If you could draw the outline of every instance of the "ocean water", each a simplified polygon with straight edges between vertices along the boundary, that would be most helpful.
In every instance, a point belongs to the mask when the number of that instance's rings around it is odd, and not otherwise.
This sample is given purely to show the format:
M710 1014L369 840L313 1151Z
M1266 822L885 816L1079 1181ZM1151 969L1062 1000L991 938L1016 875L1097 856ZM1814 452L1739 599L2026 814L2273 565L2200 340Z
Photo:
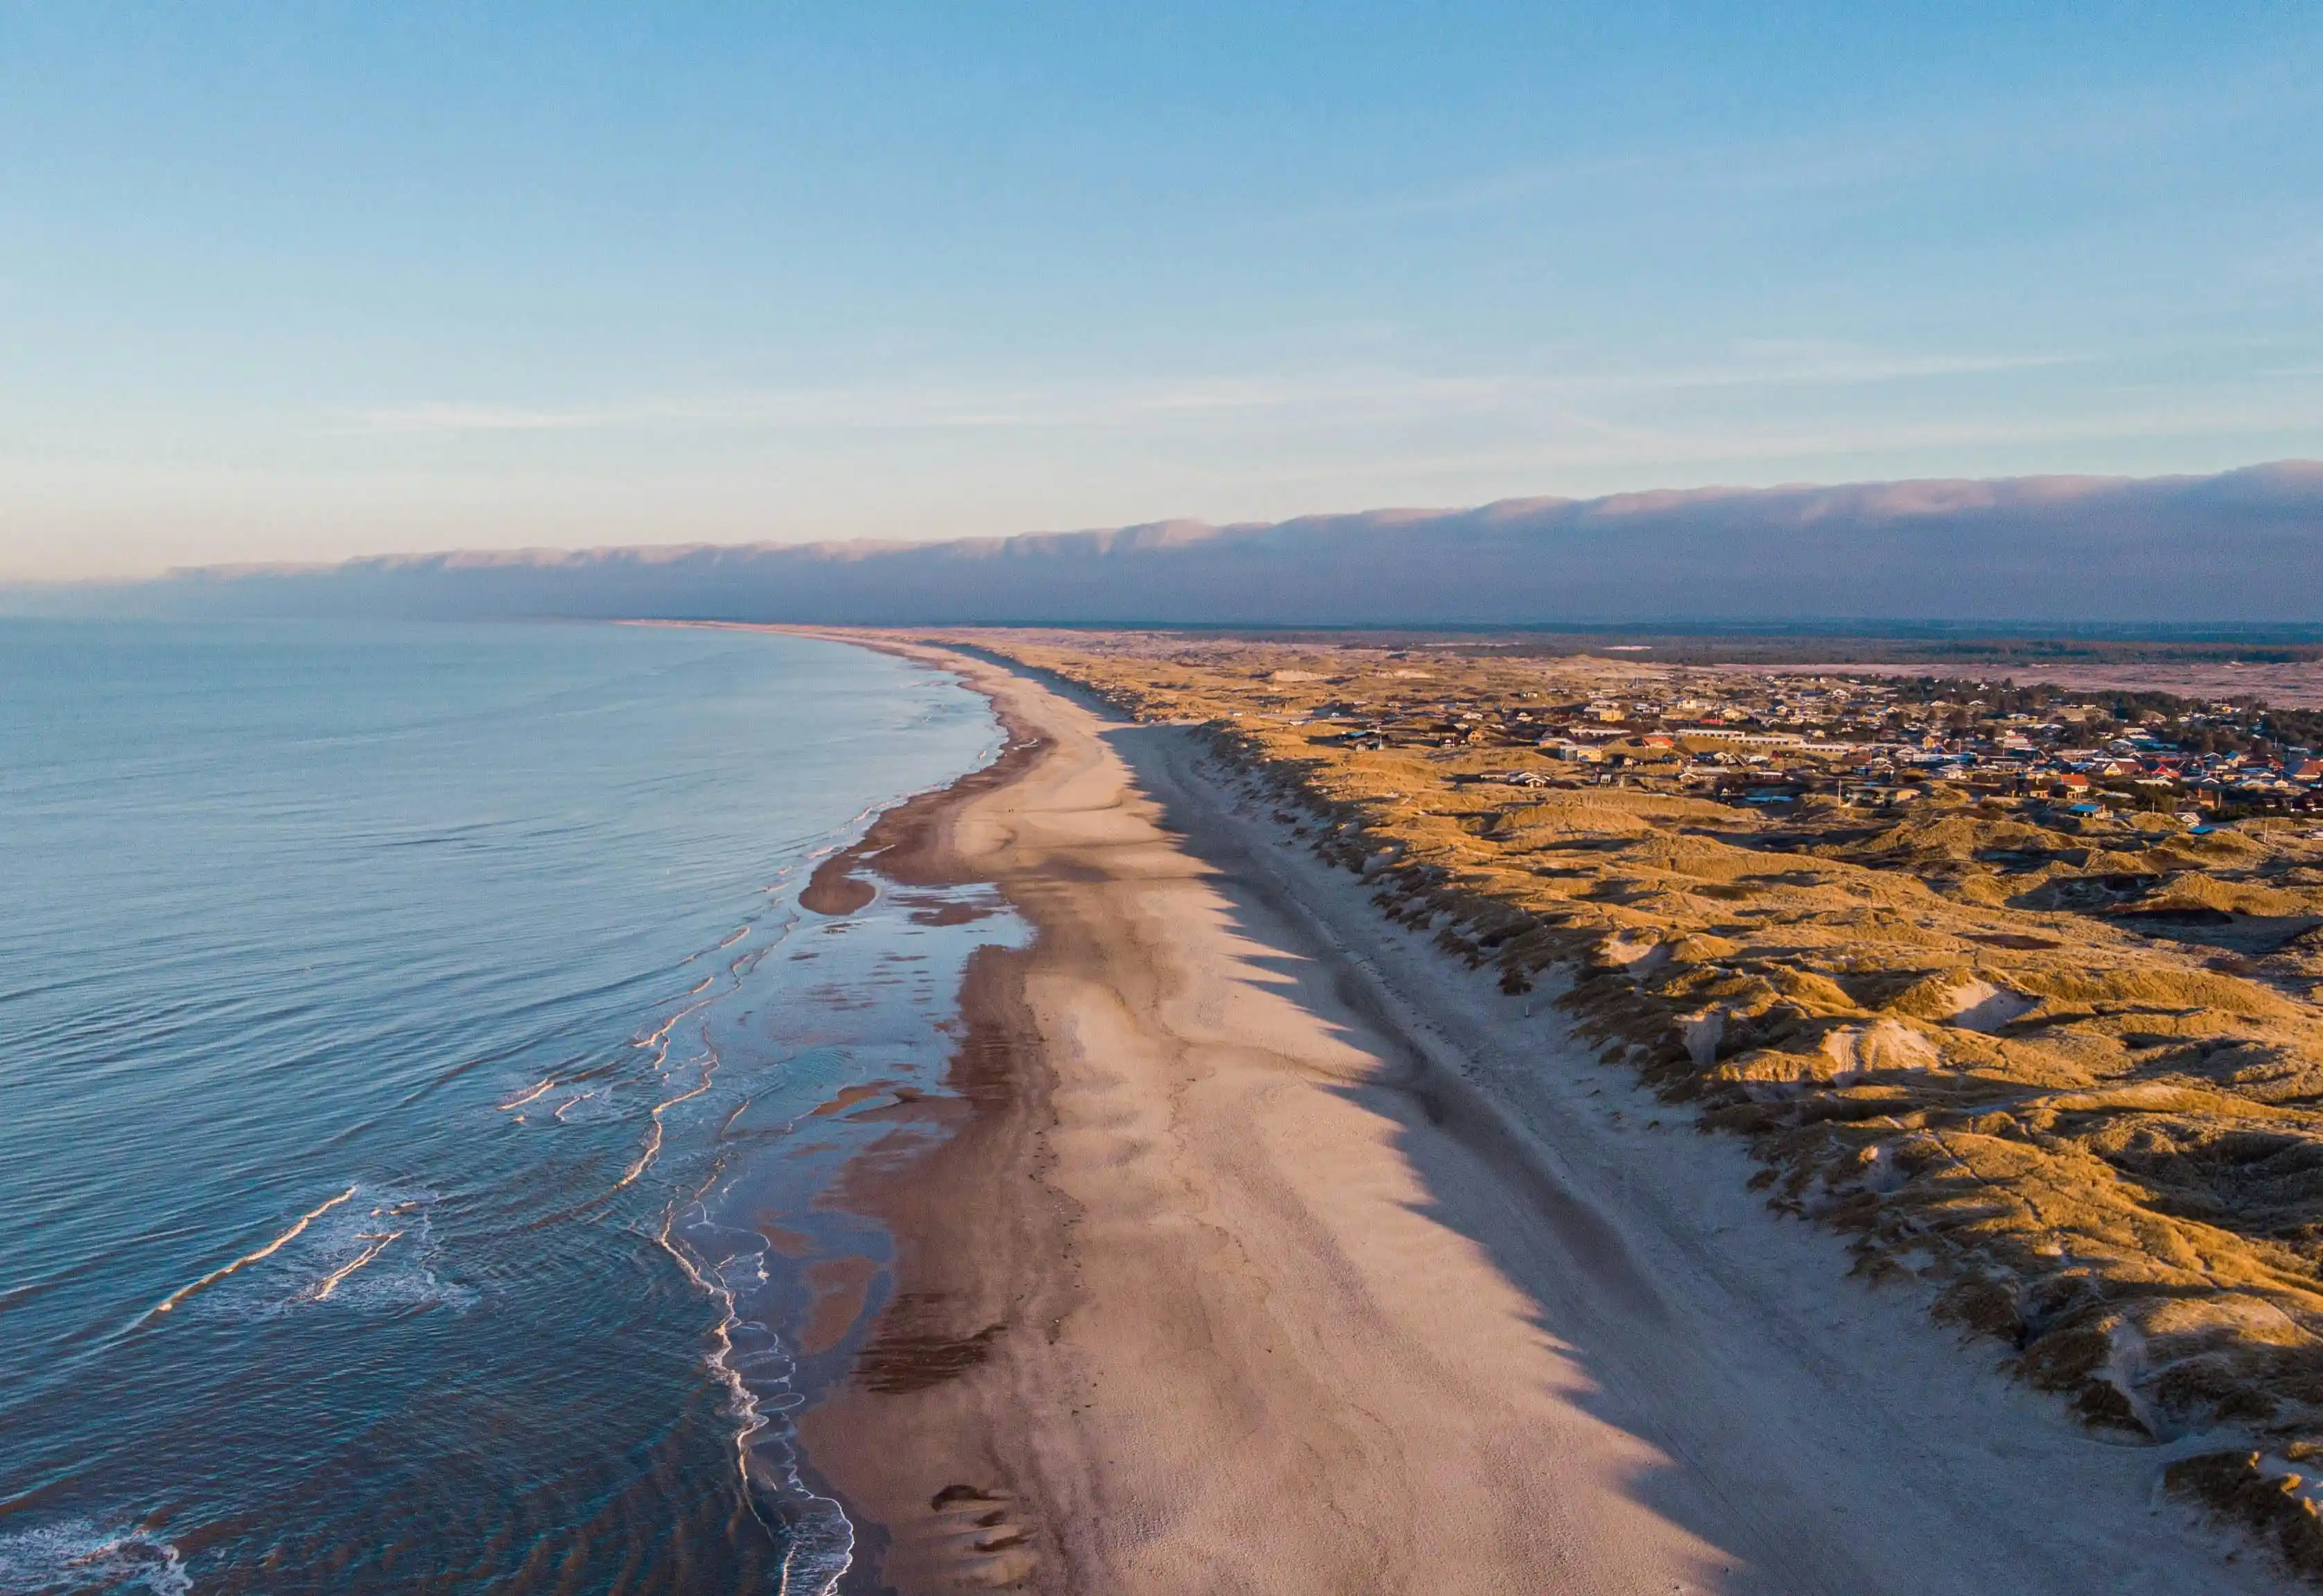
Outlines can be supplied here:
M983 702L947 679L859 649L789 637L690 629L575 626L348 627L0 621L0 1592L823 1591L841 1583L855 1527L790 1449L788 1415L839 1380L883 1293L886 1237L824 1199L840 1168L879 1131L849 1121L849 1086L941 1079L960 970L973 947L1016 934L1005 912L966 888L946 913L920 897L826 922L794 903L814 859L856 838L878 808L985 763L1000 738Z

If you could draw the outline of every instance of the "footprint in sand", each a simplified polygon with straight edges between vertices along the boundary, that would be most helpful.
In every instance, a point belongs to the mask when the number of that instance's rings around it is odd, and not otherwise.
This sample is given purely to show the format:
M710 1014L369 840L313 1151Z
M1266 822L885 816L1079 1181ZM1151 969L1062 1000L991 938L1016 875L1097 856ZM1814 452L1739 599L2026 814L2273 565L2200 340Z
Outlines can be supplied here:
M960 1588L976 1590L1005 1590L1028 1581L1038 1567L1039 1559L1031 1544L1032 1529L1020 1522L1009 1498L965 1484L945 1486L932 1500L930 1507L938 1518L939 1538L957 1562L953 1575Z

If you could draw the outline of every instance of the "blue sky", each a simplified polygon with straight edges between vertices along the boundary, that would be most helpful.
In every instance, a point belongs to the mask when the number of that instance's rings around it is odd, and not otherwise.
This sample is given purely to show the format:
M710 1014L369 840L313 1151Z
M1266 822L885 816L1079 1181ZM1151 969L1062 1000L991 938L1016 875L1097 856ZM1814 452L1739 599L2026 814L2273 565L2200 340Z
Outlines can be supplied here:
M2056 471L2153 474L2323 452L2323 9L2301 4L984 5L17 5L0 0L0 575L114 574L182 564L450 546L941 536L1691 485Z

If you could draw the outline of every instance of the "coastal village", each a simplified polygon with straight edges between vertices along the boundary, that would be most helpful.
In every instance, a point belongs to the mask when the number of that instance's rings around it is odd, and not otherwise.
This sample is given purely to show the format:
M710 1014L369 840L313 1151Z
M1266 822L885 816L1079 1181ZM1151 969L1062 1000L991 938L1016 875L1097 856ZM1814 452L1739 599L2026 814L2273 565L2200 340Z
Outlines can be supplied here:
M1810 794L1826 794L1853 807L1878 808L1942 795L2085 817L2121 809L2174 813L2193 827L2217 817L2323 809L2323 717L2309 711L2272 712L2249 701L2199 702L2158 693L2080 694L1998 681L1741 674L1702 670L1585 695L1484 690L1471 696L1390 691L1377 700L1335 698L1302 710L1305 721L1353 748L1529 749L1547 757L1504 773L1517 785L1634 784L1756 804L1791 805ZM1390 681L1421 686L1427 676L1389 666Z

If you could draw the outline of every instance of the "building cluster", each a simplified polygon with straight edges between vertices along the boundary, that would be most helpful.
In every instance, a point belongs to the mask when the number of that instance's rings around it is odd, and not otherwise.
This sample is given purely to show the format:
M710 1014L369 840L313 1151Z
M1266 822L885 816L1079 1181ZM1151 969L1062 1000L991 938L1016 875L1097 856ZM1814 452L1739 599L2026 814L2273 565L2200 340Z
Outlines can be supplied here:
M1504 693L1323 702L1307 712L1318 738L1360 748L1444 750L1532 749L1546 757L1491 775L1520 785L1611 784L1663 786L1743 803L1782 805L1815 793L1868 808L1907 803L1943 788L1979 801L2097 812L2115 807L2180 812L2198 821L2221 814L2323 809L2323 738L2312 714L2272 712L2254 703L2184 701L2160 694L2084 694L1966 681L1692 674L1585 699Z

